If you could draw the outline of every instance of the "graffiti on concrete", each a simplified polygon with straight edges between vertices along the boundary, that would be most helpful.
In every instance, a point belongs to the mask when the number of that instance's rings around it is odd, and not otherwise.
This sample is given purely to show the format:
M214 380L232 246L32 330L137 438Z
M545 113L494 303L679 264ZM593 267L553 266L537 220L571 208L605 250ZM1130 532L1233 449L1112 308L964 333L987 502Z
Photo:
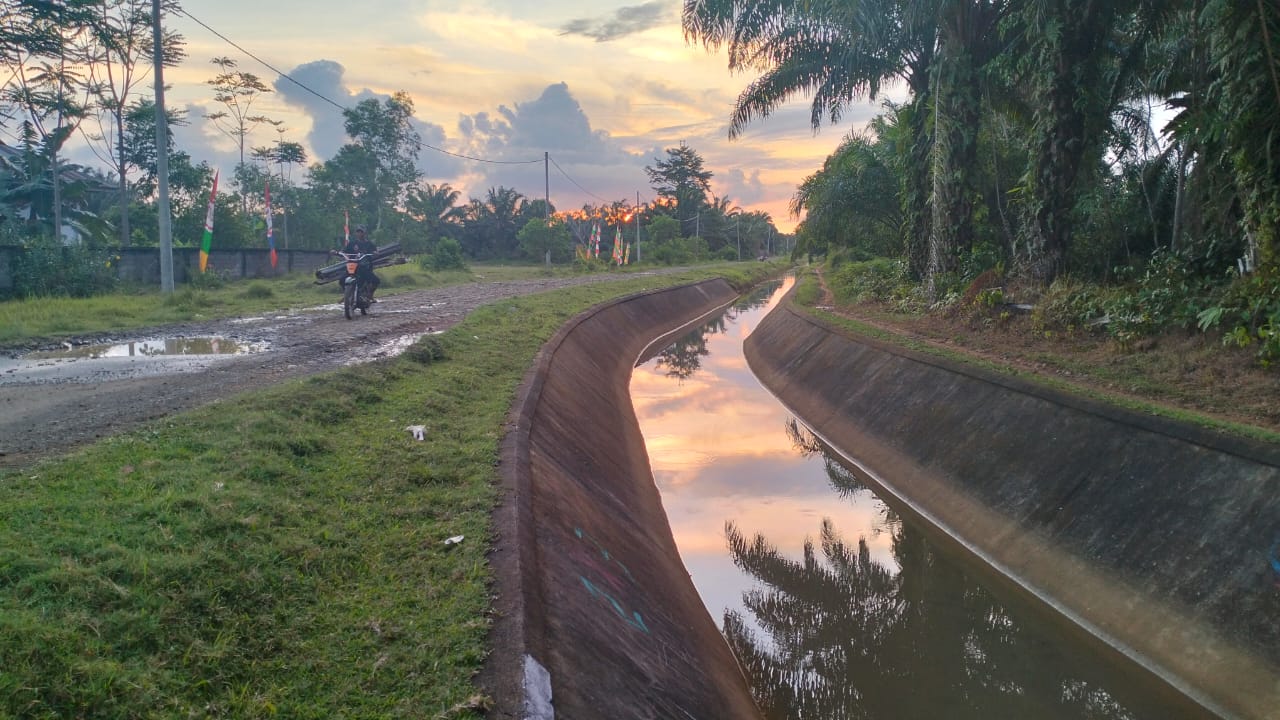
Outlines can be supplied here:
M574 527L574 535L591 549L586 553L575 553L576 558L583 565L587 566L593 579L589 579L586 574L580 574L580 579L586 589L592 596L606 601L622 620L631 626L649 635L650 631L639 612L632 610L629 614L619 598L625 599L629 593L628 586L633 587L637 584L628 567L611 554L609 550L582 529Z

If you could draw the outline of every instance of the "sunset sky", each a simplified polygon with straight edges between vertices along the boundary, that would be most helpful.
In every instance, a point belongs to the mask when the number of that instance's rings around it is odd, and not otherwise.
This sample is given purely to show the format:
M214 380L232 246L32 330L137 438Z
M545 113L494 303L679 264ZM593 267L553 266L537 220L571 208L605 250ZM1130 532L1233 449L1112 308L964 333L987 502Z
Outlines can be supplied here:
M798 98L771 117L751 124L738 140L728 141L726 127L735 97L754 76L730 75L724 55L686 44L680 25L681 0L656 0L640 3L574 0L373 0L357 3L283 1L257 4L219 0L182 0L186 16L169 16L165 25L185 35L188 57L181 67L166 70L168 107L187 109L191 124L176 131L180 147L228 173L237 161L234 144L203 117L216 110L207 81L218 72L210 59L227 55L276 90L255 103L253 110L284 123L283 139L304 145L312 162L330 157L345 140L338 105L349 107L366 98L384 98L401 89L412 97L422 142L454 153L487 160L539 162L521 165L476 162L424 148L418 162L429 183L448 182L468 197L482 197L489 187L505 185L536 199L544 194L543 152L551 153L550 200L559 210L579 208L586 202L652 200L653 194L643 169L682 141L701 154L713 174L712 191L746 210L768 210L784 232L795 226L786 206L799 182L813 172L849 131L861 128L880 108L870 102L855 108L841 124L811 131L807 98ZM267 127L250 137L250 147L275 143L278 133ZM271 67L286 73L305 88L277 75Z

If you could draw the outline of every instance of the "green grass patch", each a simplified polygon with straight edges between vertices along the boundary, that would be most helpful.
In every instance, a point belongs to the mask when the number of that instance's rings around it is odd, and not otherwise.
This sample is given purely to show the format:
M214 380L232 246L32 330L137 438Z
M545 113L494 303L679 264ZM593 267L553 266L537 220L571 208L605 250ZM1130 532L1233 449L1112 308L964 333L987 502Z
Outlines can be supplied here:
M619 295L725 274L743 290L779 267L759 264L722 266L575 288L501 301L475 311L459 325L399 358L301 380L178 415L33 468L0 473L0 666L0 717L48 718L187 717L477 717L473 679L488 651L490 513L497 500L495 467L503 424L515 390L540 346L575 313ZM425 425L426 441L415 441L406 426ZM442 541L457 534L467 539L451 547Z

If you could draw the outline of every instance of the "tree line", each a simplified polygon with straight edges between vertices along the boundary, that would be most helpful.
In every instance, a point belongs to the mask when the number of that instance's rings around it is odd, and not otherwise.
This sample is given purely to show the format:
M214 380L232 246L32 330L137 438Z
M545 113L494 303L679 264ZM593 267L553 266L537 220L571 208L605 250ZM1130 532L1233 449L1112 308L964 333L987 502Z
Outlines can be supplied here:
M622 200L563 211L506 186L490 187L482 197L465 199L454 186L426 182L416 166L422 143L412 124L414 101L404 91L382 99L368 99L342 111L347 141L330 159L312 160L283 123L258 109L272 87L229 57L214 57L207 85L216 110L197 118L167 108L167 165L175 245L195 245L200 239L215 169L175 145L173 127L207 122L236 144L238 158L230 177L221 177L214 215L215 243L222 247L266 247L265 188L270 184L275 245L280 248L328 249L341 242L345 211L351 225L365 224L378 244L398 243L409 253L432 253L443 240L475 260L572 259L585 229L601 223L607 248L621 231L631 242L638 224L654 259L675 262L719 255L757 255L783 242L768 213L745 213L728 199L713 196L701 157L689 147L672 148L648 170L658 199L637 207ZM8 136L0 148L0 244L29 244L36 241L109 247L158 246L156 108L150 89L153 46L151 0L0 0L0 58L10 78L0 91L0 128ZM89 145L108 171L65 162L67 144L76 139ZM163 38L164 64L172 68L186 61L184 38L170 31ZM162 12L181 12L175 0L166 0Z
M702 0L685 4L683 26L690 41L728 50L730 67L759 74L739 97L731 115L731 134L800 93L812 94L812 125L838 122L854 103L881 99L889 87L905 87L910 95L900 103L888 102L868 133L847 138L797 193L792 209L808 212L799 235L802 248L855 247L904 256L913 275L937 289L976 255L1001 262L1047 285L1066 272L1099 278L1159 249L1189 254L1222 269L1242 258L1253 268L1275 270L1280 205L1280 5L1236 0L769 0ZM1155 127L1153 108L1169 107L1166 121Z

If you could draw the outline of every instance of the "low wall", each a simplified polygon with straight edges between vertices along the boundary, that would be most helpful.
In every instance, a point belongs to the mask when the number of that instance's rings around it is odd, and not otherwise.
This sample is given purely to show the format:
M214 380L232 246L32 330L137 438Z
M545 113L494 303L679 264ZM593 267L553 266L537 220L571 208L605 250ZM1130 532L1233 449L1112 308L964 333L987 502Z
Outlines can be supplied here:
M211 251L208 268L232 278L249 278L272 277L293 272L311 272L332 262L327 252L322 250L278 250L276 267L271 266L269 249L227 249ZM159 285L161 281L160 252L158 248L142 248L132 247L118 250L117 276L120 280L145 285ZM172 249L175 284L182 284L199 274L199 248L182 247ZM23 248L16 246L0 246L0 296L11 293L15 286L13 274L14 263L23 254Z
M541 351L520 393L502 451L504 502L494 517L499 536L491 558L498 581L494 647L520 647L523 653L491 656L482 683L497 700L490 717L551 718L662 718L737 719L759 717L741 671L697 593L681 561L664 512L629 395L630 376L636 361L652 343L662 343L734 301L738 295L723 279L628 297L584 313L566 325Z
M1053 607L1098 641L1185 694L1209 712L1225 717L1276 718L1280 704L1280 589L1272 563L1280 533L1280 447L1226 437L1207 430L1126 411L840 331L785 303L762 321L745 342L746 355L754 374L818 436L864 470L891 500L967 548L1016 587Z

